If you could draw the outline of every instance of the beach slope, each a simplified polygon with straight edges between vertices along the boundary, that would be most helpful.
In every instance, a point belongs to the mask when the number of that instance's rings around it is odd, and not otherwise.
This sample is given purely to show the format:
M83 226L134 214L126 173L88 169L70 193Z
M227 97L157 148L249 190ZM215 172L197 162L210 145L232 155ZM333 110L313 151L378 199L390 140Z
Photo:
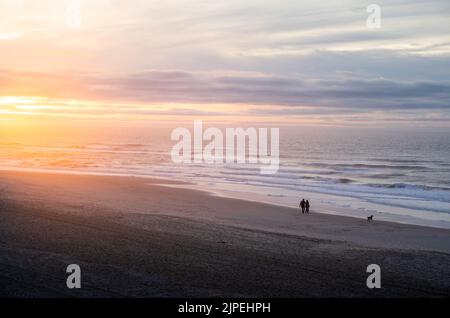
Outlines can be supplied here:
M317 213L303 215L294 209L213 196L205 192L170 187L172 182L153 179L21 172L0 172L0 296L13 297L421 297L450 297L450 231L446 230L381 222L369 223L365 220ZM66 287L66 267L70 264L79 264L82 272L82 289L71 290ZM379 264L382 271L382 288L374 290L366 287L366 269L369 264Z

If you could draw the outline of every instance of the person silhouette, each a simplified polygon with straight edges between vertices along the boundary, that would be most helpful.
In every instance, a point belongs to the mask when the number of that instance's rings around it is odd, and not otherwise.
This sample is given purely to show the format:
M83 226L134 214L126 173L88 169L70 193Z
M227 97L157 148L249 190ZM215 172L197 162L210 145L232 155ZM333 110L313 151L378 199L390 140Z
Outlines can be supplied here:
M309 200L306 200L305 204L306 212L307 213L309 214L310 209L310 205Z
M302 199L301 203L300 201L300 206L302 210L303 215L305 213L305 209L306 203L304 199Z

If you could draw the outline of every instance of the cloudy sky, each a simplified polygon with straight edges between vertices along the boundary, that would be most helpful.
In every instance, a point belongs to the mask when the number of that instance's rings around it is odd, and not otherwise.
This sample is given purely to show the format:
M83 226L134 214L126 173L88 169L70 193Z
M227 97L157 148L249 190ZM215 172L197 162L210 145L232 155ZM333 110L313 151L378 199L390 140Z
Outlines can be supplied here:
M354 125L377 124L441 126L450 125L450 4L448 0L415 1L411 0L372 1L228 0L170 0L166 1L120 0L0 0L0 118L11 121L21 116L74 118L143 119L191 117L222 119L244 119ZM367 28L367 5L377 3L381 9L381 29Z

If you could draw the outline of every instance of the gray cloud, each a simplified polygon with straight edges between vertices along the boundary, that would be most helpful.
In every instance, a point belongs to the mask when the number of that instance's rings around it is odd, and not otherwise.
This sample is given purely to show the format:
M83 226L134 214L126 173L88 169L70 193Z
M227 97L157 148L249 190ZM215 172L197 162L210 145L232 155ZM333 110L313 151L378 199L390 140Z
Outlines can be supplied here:
M91 78L87 82L89 90L104 96L122 99L132 99L145 102L239 103L299 106L323 106L337 108L393 109L428 109L435 108L442 109L450 107L450 82L421 81L407 82L382 79L374 80L358 80L352 79L330 80L308 80L299 78L272 76L210 76L203 74L180 72L147 72L124 77L108 78Z
M112 101L155 103L225 103L253 105L308 106L323 107L329 109L365 109L369 110L446 109L450 109L450 81L399 81L383 79L326 79L314 80L297 77L242 75L225 76L179 71L148 71L120 76L107 76L76 74L61 76L37 73L9 73L9 77L14 78L19 84L40 85L46 88L60 86L61 97L70 98L93 98ZM60 85L65 82L69 85Z

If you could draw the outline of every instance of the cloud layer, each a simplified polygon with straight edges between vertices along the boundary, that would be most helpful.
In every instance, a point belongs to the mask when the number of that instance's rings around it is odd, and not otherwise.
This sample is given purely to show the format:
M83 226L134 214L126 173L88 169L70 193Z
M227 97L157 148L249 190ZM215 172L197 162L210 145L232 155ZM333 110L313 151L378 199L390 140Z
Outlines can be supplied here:
M0 71L0 94L5 95L12 91L18 90L22 94L31 96L37 92L47 90L54 93L53 97L110 101L149 103L164 103L237 104L281 106L309 106L344 109L400 110L423 109L449 109L450 93L450 83L445 81L398 81L383 79L333 79L311 80L295 77L268 76L255 74L221 75L175 71L149 71L119 76L102 76L98 74L67 74L62 76L57 74Z

